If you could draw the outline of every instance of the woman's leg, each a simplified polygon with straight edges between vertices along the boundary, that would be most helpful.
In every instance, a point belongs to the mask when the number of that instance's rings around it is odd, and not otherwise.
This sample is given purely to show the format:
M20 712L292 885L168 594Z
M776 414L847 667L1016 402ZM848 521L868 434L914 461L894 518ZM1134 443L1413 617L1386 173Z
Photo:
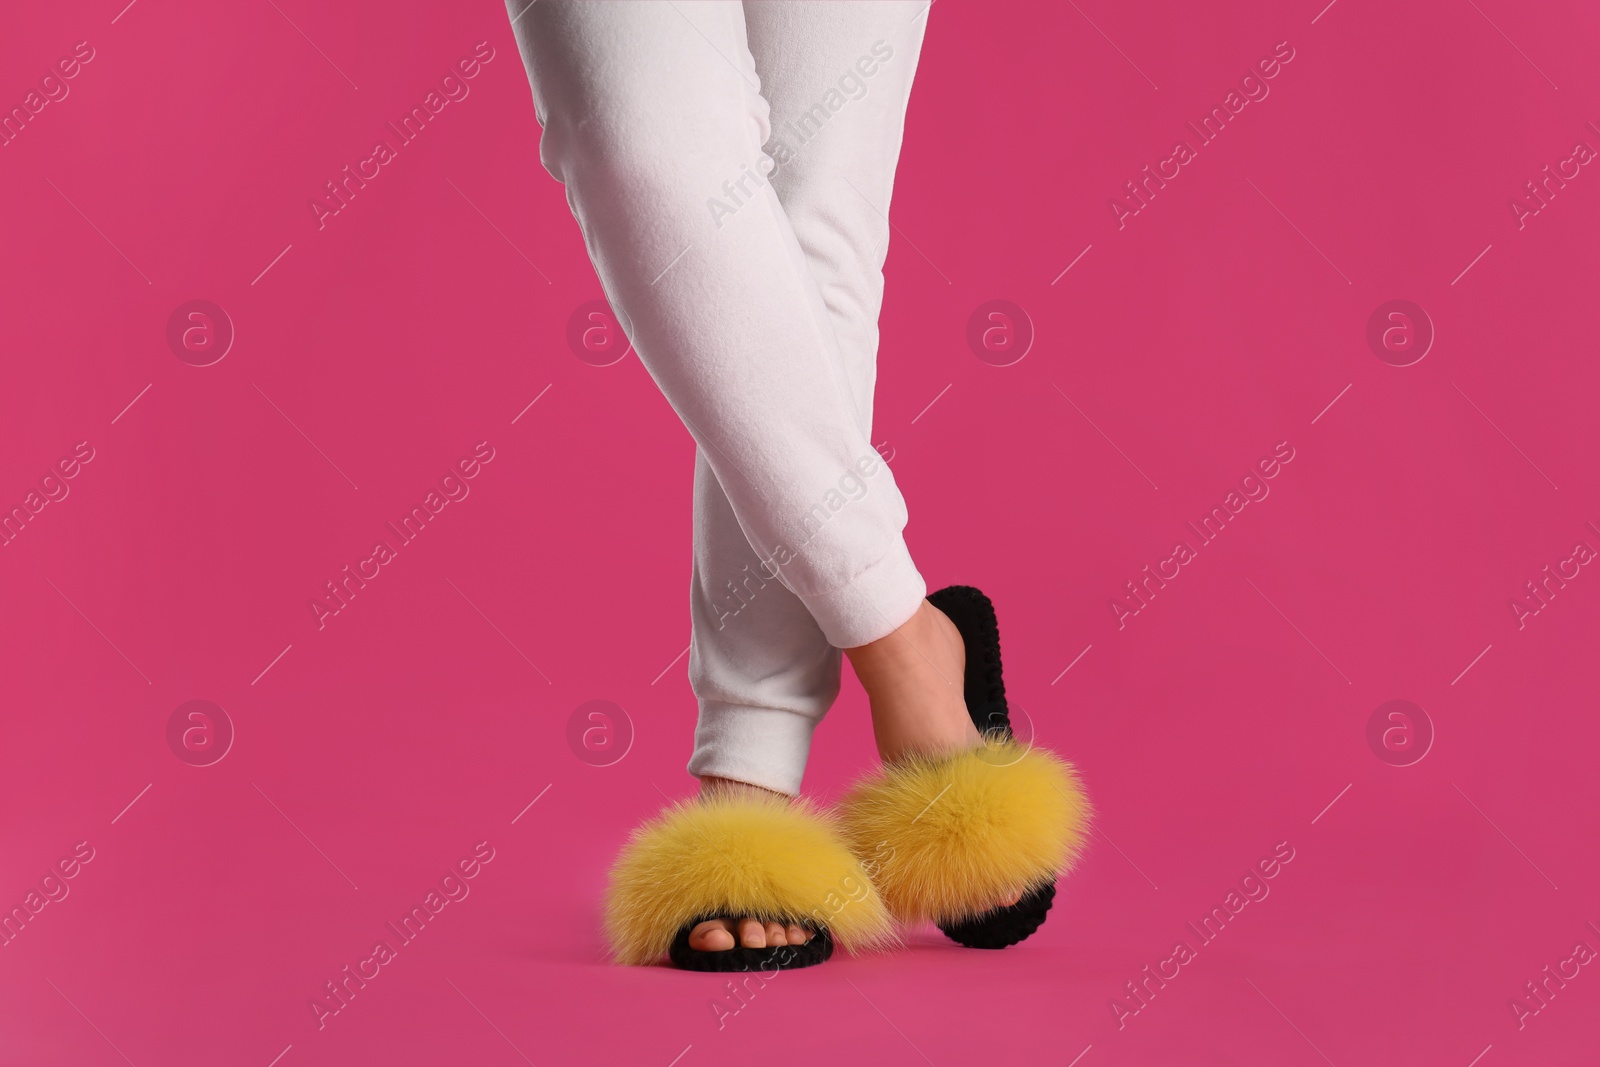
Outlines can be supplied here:
M909 97L920 54L929 6L924 0L864 3L841 0L750 0L744 5L748 40L769 106L771 136L764 148L777 169L769 178L821 291L839 345L862 433L870 436L885 261L891 239L888 215ZM943 614L924 601L900 625L845 647L869 696L880 753L889 761L913 752L940 752L976 745L979 739L962 700L963 645L958 631ZM725 574L737 578L744 561L722 562L723 524L697 527L697 536L696 643L717 651L733 641L761 642L772 665L819 674L818 636L784 617L742 632L732 628L744 612L717 630L701 625L703 602L720 593L727 604ZM718 517L713 492L699 492L696 504L708 518ZM837 674L827 675L831 687L808 690L833 700ZM724 715L713 705L708 721L719 727ZM708 710L702 698L701 737L707 733ZM738 671L721 671L722 679L742 677ZM777 617L787 605L768 605Z
M890 240L888 213L909 95L918 61L929 6L921 1L866 3L756 0L745 5L750 44L770 107L773 136L765 147L779 167L771 179L828 307L858 406L858 421L870 434L884 263ZM961 698L964 652L959 633L943 614L924 602L901 627L848 650L854 669L869 694L880 753L890 761L914 752L941 752L974 745L979 741Z
M856 419L856 405L823 298L778 198L748 176L769 133L767 104L760 94L739 3L539 3L516 24L542 125L541 160L564 185L602 284L642 360L697 441L749 543L805 605L832 644L844 648L883 636L915 612L924 588L902 539L905 504Z
M738 3L542 3L521 15L516 25L542 127L541 160L563 184L603 286L646 366L695 438L699 449L697 545L721 545L711 558L745 558L736 577L743 596L721 607L697 595L696 633L732 631L728 640L697 648L696 675L703 702L728 706L698 774L797 793L811 731L837 690L838 648L885 636L918 611L925 588L900 538L906 511L890 474L868 442L863 414L821 293L778 197L761 178L761 147L770 131Z
M862 432L870 437L890 199L928 5L922 0L881 3L752 0L744 5L748 42L770 111L770 136L761 170L779 199L823 296L840 348ZM700 457L696 471L693 603L694 639L689 672L702 708L690 771L796 791L813 729L837 695L840 657L797 596L772 579L749 545L710 466ZM961 637L949 619L925 601L908 621L881 640L850 651L853 663L869 694L880 752L891 762L911 752L941 752L975 746L979 740L961 697L964 653ZM703 777L708 789L726 788L723 778ZM732 933L717 936L716 947L733 945ZM995 903L1011 903L1021 894L1011 892Z
M832 325L860 434L869 441L885 258L889 242L888 208L907 104L924 32L923 0L869 4L778 1L744 4L747 39L769 114L766 153L739 167L744 186L718 192L716 215L725 223L759 196L775 195L793 231ZM752 548L704 450L697 457L692 612L694 635L689 671L701 710L690 772L734 779L797 793L813 730L838 694L840 655L803 601L772 576L775 569Z
M789 220L834 327L861 430L870 439L885 258L890 238L887 214L909 97L923 36L926 0L870 4L784 0L755 0L744 5L748 40L773 130L755 173L765 175ZM727 778L797 792L812 733L838 693L841 657L799 598L777 581L748 542L704 453L696 458L693 611L694 636L689 670L701 708L690 772L702 775L703 789L727 788ZM714 923L727 934L701 930L703 947L732 946L734 923ZM880 737L905 750L912 738L896 738L898 722L878 723ZM957 709L951 743L969 744L964 711ZM722 202L729 209L743 207L751 197L738 193Z

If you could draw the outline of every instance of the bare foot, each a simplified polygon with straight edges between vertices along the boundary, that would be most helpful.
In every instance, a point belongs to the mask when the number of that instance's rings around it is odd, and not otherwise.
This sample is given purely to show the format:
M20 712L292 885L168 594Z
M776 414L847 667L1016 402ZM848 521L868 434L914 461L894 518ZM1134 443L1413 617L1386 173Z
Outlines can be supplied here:
M935 756L981 747L983 739L973 724L964 701L965 646L960 633L951 619L925 599L914 616L897 630L873 643L844 650L868 695L875 737L881 758L886 765L914 755ZM1017 888L996 902L995 907L1009 906L1020 901L1024 891Z
M778 947L788 945L803 945L811 939L811 932L794 924L786 926L773 922L764 924L753 918L736 919L712 919L699 924L690 932L689 947L699 951L725 951L734 948L736 931L739 943L748 948Z
M747 948L779 947L789 945L803 945L812 938L811 931L798 925L783 925L775 922L763 923L752 917L711 919L699 924L690 933L689 947L698 951L726 951L740 944ZM701 797L722 793L748 793L760 795L782 795L737 781L707 776L701 779Z
M965 652L963 640L953 621L925 599L910 620L882 639L844 651L869 697L874 732L880 756L885 763L892 763L911 755L938 755L980 747L982 740L968 714L963 695Z

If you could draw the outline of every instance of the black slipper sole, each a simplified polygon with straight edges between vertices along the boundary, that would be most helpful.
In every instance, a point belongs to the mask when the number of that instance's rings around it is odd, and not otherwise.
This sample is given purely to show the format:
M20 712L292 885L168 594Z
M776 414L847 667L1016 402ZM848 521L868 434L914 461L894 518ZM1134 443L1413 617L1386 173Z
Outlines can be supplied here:
M689 938L694 927L707 920L728 917L719 915L707 915L687 922L678 932L668 950L669 960L680 969L703 972L767 972L798 969L817 965L827 961L833 955L834 943L826 927L819 929L808 924L800 924L815 934L806 944L780 946L757 949L740 946L720 951L702 951L689 947Z
M967 586L950 586L930 594L926 599L953 621L962 637L965 650L964 699L974 726L988 740L1013 740L1013 736L1002 673L998 624L992 602L978 589ZM1044 922L1055 897L1054 881L1030 888L1018 902L957 922L938 925L947 936L964 946L979 948L1005 948L1030 936Z

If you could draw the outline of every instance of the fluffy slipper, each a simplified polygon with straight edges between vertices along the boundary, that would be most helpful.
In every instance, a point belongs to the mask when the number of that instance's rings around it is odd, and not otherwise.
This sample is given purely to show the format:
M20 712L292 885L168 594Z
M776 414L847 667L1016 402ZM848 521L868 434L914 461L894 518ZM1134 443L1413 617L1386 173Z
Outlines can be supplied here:
M965 700L975 726L986 737L983 749L937 758L915 758L881 770L853 788L840 805L847 840L867 866L892 915L903 921L932 920L955 941L971 947L1004 948L1027 937L1040 927L1054 899L1056 877L1068 868L1083 845L1091 810L1072 766L1045 750L1019 744L1013 739L1001 673L998 630L992 605L979 590L956 585L933 593L928 600L951 618L963 636L966 651ZM996 908L991 903L1022 887L1024 894L1017 904Z
M795 969L826 961L837 942L854 954L892 942L892 925L882 899L830 820L807 803L754 794L728 793L676 804L634 832L612 869L605 904L605 928L614 958L622 964L649 965L666 955L680 968L707 971ZM816 933L805 945L701 952L688 946L691 929L706 919L743 917L802 926Z

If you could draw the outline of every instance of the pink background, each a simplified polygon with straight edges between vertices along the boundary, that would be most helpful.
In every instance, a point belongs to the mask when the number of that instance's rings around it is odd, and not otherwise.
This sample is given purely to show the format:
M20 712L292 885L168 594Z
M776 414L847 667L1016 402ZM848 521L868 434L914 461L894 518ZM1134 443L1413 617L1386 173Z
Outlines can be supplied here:
M693 785L684 771L695 707L685 678L691 443L633 355L602 369L577 359L564 338L573 309L601 295L559 187L538 167L531 95L498 5L111 2L19 8L0 40L0 102L9 109L83 39L95 56L0 154L7 222L0 291L9 379L0 394L0 505L12 509L82 440L95 456L0 554L5 742L0 748L0 905L15 907L80 840L94 856L0 953L3 1064L558 1064L889 1063L1534 1065L1593 1061L1600 975L1587 966L1521 1027L1507 1002L1584 942L1600 950L1594 702L1600 579L1586 567L1520 630L1509 600L1580 541L1600 549L1595 286L1600 179L1588 165L1519 229L1508 201L1581 142L1600 148L1596 13L1587 3L1419 2L995 5L945 0L932 11L896 194L876 432L911 503L910 543L931 583L978 583L1000 606L1011 690L1042 742L1076 759L1102 812L1093 844L1040 935L1004 954L961 951L928 929L904 953L780 975L718 1026L722 978L602 963L596 904L605 868L627 829ZM482 40L495 52L470 89L319 232L307 202ZM481 440L495 449L470 490L319 631L307 603ZM1295 51L1270 88L1120 231L1108 201L1283 40ZM308 1002L483 840L495 851L470 888L320 1030ZM1108 602L1283 440L1296 458L1122 630ZM1111 1003L1281 841L1295 851L1270 888L1121 1027ZM864 700L850 680L820 734L807 789L831 798L873 758ZM991 298L1022 306L1038 335L1024 360L995 368L967 348L967 317ZM1367 347L1367 318L1392 298L1425 308L1438 337L1420 363L1395 368ZM223 307L238 335L224 360L196 368L167 348L167 318L192 298ZM196 698L222 706L237 735L220 763L187 766L166 740L173 709ZM1392 698L1420 704L1437 737L1420 763L1391 766L1367 742L1368 717ZM597 768L568 748L568 717L593 698L621 705L636 736L621 761Z

